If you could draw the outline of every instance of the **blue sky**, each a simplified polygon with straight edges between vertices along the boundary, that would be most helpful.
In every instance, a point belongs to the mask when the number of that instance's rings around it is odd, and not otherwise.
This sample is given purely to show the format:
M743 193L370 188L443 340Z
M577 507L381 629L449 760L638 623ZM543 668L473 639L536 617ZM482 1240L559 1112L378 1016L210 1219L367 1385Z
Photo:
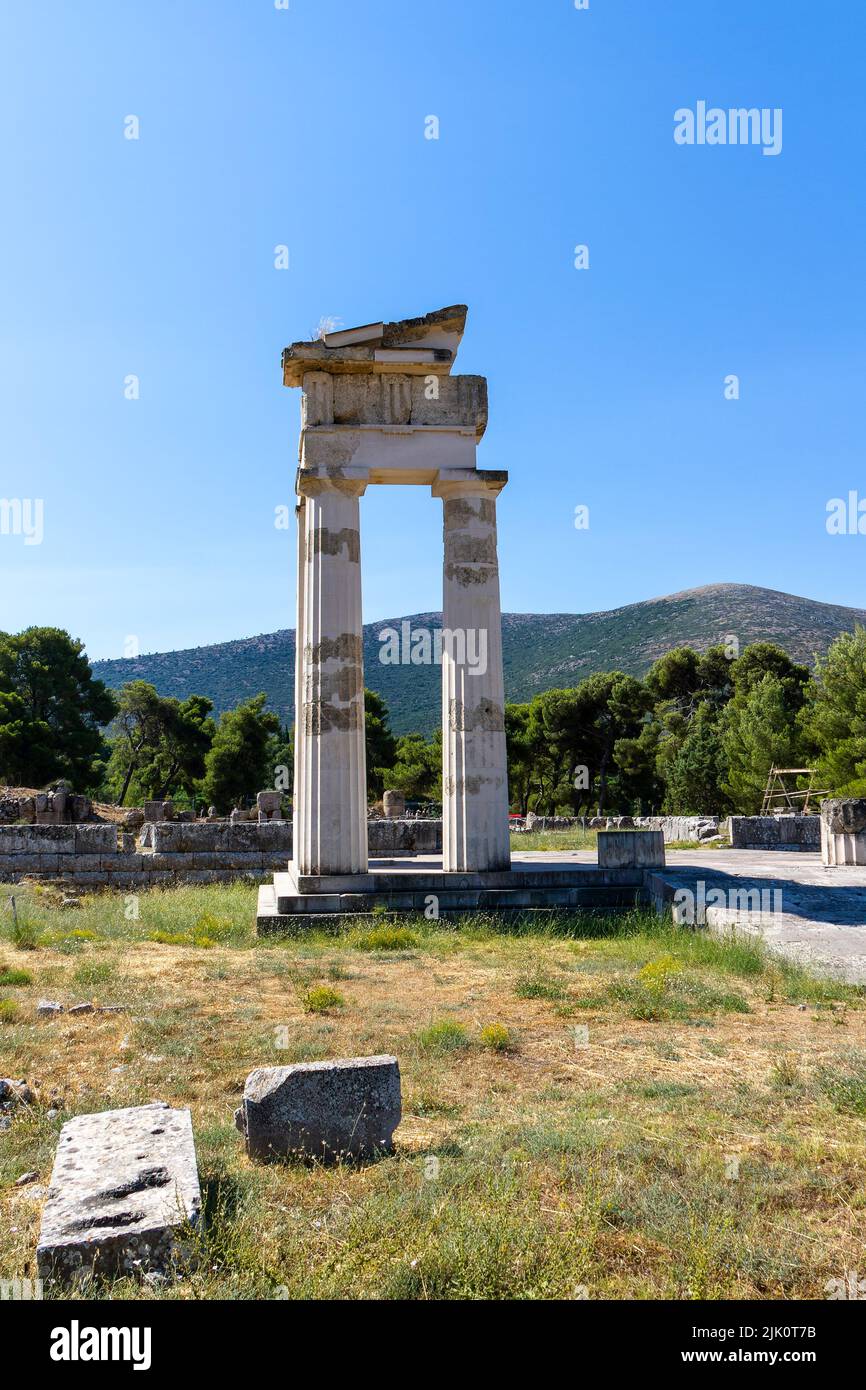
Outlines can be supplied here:
M714 581L747 582L866 607L866 536L828 536L826 502L866 486L864 463L864 5L783 0L592 0L586 12L566 0L291 0L287 11L266 0L0 1L0 161L5 211L0 228L0 497L44 500L43 543L0 534L0 630L57 623L84 639L92 658L121 656L131 635L145 651L194 646L294 624L294 535L274 528L274 509L292 498L300 396L281 387L280 349L334 315L346 326L467 301L471 311L457 369L489 376L491 419L478 464L511 472L499 505L503 608L513 611L594 611ZM425 489L372 489L361 503L366 620L439 607L441 590L441 507ZM783 108L783 152L774 158L751 146L677 146L673 112L697 104ZM289 245L290 270L274 269L275 245ZM574 269L575 245L589 245L590 269ZM724 399L727 375L740 376L740 400ZM140 400L124 399L124 378L139 376ZM126 116L140 118L140 139L124 139ZM440 139L424 139L426 116L439 117ZM579 504L590 506L589 530L572 524Z

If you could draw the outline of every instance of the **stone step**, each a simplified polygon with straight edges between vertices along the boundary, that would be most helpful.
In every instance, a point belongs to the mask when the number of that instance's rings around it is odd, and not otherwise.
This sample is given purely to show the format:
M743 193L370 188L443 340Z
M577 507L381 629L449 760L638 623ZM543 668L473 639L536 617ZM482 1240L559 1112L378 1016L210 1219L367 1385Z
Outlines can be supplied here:
M477 906L481 895L497 892L509 893L541 891L548 893L615 889L635 893L644 887L644 869L605 869L590 865L563 866L513 869L509 872L486 874L446 874L439 871L375 871L363 878L364 892L352 892L349 879L338 880L332 891L298 892L290 873L276 873L273 879L278 912L360 910L363 903L388 906L406 906L407 897L413 897L416 906L423 910L425 897L432 894L443 902L450 902L449 894L459 894L469 907ZM571 900L563 897L561 902L565 905Z
M271 884L260 888L257 920L259 931L277 931L347 917L370 918L377 907L397 913L424 913L431 905L431 898L435 897L437 913L444 915L463 912L576 911L603 912L630 907L645 900L643 886L589 884L576 887L529 887L505 889L441 889L435 894L423 891L364 894L326 894L279 897Z

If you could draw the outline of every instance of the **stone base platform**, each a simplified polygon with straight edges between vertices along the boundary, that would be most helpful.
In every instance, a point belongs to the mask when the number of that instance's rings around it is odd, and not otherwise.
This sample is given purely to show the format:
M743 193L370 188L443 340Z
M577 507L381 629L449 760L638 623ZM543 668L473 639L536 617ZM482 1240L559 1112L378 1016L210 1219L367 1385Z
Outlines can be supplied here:
M366 918L378 907L396 913L428 913L435 899L436 916L472 912L512 912L547 910L619 911L648 901L644 868L609 869L574 863L515 865L508 871L464 874L443 872L439 856L427 859L371 861L367 875L328 877L296 876L292 869L275 875L273 883L260 887L256 922L259 934L292 932L339 918Z

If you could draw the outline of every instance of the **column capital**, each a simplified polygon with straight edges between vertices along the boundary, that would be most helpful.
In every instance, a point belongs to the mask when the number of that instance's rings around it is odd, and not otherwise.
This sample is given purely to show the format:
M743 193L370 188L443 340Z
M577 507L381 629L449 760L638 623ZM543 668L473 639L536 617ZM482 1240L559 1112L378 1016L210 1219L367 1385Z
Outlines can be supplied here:
M318 497L327 494L336 494L347 497L360 497L364 495L369 482L369 471L365 469L346 469L338 473L316 469L298 469L296 476L296 493L299 498Z
M503 470L494 470L458 471L452 473L439 472L431 487L432 496L448 500L454 498L476 496L496 498L508 481L508 472Z

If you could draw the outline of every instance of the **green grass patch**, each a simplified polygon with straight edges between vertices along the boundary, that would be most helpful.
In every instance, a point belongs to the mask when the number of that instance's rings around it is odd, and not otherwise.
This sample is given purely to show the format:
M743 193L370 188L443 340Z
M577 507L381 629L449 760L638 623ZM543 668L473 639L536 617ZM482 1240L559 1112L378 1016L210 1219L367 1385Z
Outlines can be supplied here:
M843 1055L831 1066L820 1069L817 1080L820 1088L830 1101L836 1111L842 1114L866 1116L866 1051L852 1051Z
M349 943L354 948L365 951L394 951L415 949L420 943L418 935L408 927L394 924L383 924L352 936Z
M11 968L5 968L0 971L0 987L5 987L26 986L32 984L32 976L27 972L23 970Z
M466 1049L470 1045L466 1028L456 1020L444 1019L432 1023L417 1034L417 1040L421 1050L440 1055Z
M515 993L518 998L525 999L538 999L550 1001L562 1001L569 998L569 990L565 983L540 972L537 972L520 977L515 984Z

